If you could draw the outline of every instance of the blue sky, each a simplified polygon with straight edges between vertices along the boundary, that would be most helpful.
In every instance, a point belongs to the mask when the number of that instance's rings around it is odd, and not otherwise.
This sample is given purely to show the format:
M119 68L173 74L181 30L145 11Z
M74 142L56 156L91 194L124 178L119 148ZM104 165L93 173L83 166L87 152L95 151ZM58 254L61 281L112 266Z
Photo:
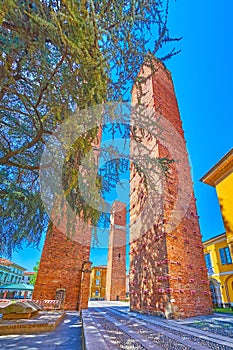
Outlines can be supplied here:
M233 113L232 109L233 95L233 45L232 41L233 35L233 26L232 22L233 6L233 0L225 0L221 2L217 0L171 0L168 26L173 36L182 36L183 40L177 44L177 48L183 49L181 53L165 63L172 74L186 139L191 162L193 179L201 230L204 239L224 232L223 224L216 194L213 188L198 181L219 159L233 147ZM41 252L31 248L27 248L22 251L13 254L12 260L31 270L40 256ZM106 264L107 250L100 250L97 254L92 254L93 264Z
M233 32L232 16L233 10L233 1L229 0L220 1L214 0L180 0L171 2L169 21L169 26L172 34L184 36L179 46L183 51L167 63L167 67L171 70L176 92L192 167L195 194L197 198L197 207L200 218L201 231L204 239L224 232L221 214L216 195L215 189L198 181L219 159L233 147L233 112L232 108L233 96L233 48L232 44Z

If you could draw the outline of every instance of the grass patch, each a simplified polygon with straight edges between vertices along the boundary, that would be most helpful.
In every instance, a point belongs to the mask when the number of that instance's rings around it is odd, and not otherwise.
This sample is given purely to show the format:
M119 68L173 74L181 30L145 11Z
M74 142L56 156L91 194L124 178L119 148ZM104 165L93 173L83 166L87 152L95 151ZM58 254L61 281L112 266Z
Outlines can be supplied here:
M233 310L230 308L215 308L214 311L217 312L224 313L228 313L233 314Z

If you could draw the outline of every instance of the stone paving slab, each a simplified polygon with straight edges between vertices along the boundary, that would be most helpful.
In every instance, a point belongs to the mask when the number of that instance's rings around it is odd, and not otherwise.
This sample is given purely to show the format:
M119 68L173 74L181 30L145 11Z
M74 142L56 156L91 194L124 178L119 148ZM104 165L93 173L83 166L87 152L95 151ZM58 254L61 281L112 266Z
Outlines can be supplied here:
M97 325L92 317L91 312L92 308L97 307L95 306L102 307L110 307L114 306L121 307L129 307L129 302L113 301L89 301L88 306L89 310L83 310L82 313L83 336L83 349L86 350L112 350L112 346L109 346L109 345L106 341L102 335L103 332L100 330L98 324Z
M135 332L130 328L120 322L117 321L112 317L108 315L105 315L104 317L111 322L121 330L128 335L132 337L139 342L140 342L145 349L146 350L162 350L162 348L158 346L154 343L149 341L148 339L144 339L144 337L140 335ZM101 313L101 309L95 309L97 310ZM93 348L88 348L88 350L93 350L91 349ZM94 347L93 349L94 350Z
M183 339L181 337L171 333L171 332L165 330L157 327L158 324L159 326L159 323L154 323L154 324L147 322L147 317L140 317L140 315L136 315L138 316L133 316L137 318L137 323L147 327L149 329L153 332L159 332L159 333L164 335L171 339L172 339L176 342L180 343L186 346L191 348L193 350L207 350L210 349L206 347L199 344L197 344L189 340ZM126 317L126 319L129 314L128 314L121 312L121 313L118 311L113 308L111 308L111 312L115 313L115 314L119 315L121 314L121 317Z
M67 311L65 317L53 332L48 332L38 333L32 334L10 335L6 335L0 336L0 349L3 350L82 350L82 330L80 317L78 312Z
M120 322L119 315L124 319L124 315L135 319L135 323L140 323L139 320L146 322L145 325L153 332L157 331L164 334L175 342L179 342L183 344L185 348L200 349L212 348L217 349L228 349L233 348L233 316L226 314L216 314L205 316L200 316L186 319L174 320L168 320L154 316L147 315L134 312L130 312L129 303L98 301L93 301L89 303L89 309L88 313L89 317L97 311L102 314L101 310L103 307L103 314L109 322L111 321L122 330L126 327ZM95 346L91 346L91 338L86 340L90 346L85 347L88 350L95 350ZM112 312L113 312L118 314L118 321L115 320L110 316ZM98 332L98 325L93 323L92 326L95 327L95 332ZM194 326L199 324L202 326L204 323L205 329L199 328ZM104 315L105 313L109 309L110 315ZM213 330L215 326L218 327L217 332ZM124 329L125 333L129 333L128 327L127 329ZM134 332L130 330L132 337ZM86 337L90 337L88 333ZM144 345L142 341L139 342ZM101 329L99 331L101 334Z
M117 301L89 301L88 306L88 308L95 307L112 307L116 306L124 308L128 307L129 309L129 302Z
M87 310L83 310L82 313L82 317L83 337L83 349L92 350L90 349L97 350L109 350L109 348L105 342L98 328L92 317L90 312Z

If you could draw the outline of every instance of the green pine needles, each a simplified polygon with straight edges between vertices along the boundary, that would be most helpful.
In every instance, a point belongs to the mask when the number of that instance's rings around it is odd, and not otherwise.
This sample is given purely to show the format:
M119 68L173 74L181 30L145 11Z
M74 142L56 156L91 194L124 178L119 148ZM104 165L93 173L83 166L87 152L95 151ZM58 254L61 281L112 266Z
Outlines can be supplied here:
M136 0L127 1L116 0L2 0L0 4L0 184L0 228L1 232L0 247L0 255L5 254L10 255L13 249L19 248L26 243L38 246L41 234L48 226L48 218L43 207L39 192L38 178L41 154L47 139L59 125L73 113L76 109L80 110L109 101L124 101L130 99L130 91L139 69L149 51L154 55L167 43L178 40L170 38L167 27L168 1ZM77 166L95 141L99 130L95 129L77 140L68 157L64 172L64 185L67 195L76 207L78 213L84 213L86 220L97 222L100 214L89 207L78 194L72 197L73 190L77 183L77 172L70 170L70 166ZM177 52L168 53L167 59ZM97 186L101 187L101 181L97 180Z

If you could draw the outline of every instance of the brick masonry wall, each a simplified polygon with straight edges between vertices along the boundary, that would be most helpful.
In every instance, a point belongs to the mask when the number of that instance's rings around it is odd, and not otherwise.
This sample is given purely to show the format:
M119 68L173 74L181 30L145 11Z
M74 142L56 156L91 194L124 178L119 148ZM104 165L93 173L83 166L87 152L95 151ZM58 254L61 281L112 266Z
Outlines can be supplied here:
M54 203L53 210L53 214L56 219L56 212L58 215L59 229L53 225L52 232L48 232L46 238L43 249L38 273L33 294L33 299L40 300L51 300L55 299L57 289L65 289L65 296L64 309L69 310L80 310L88 307L88 303L90 291L90 283L91 267L92 263L89 261L90 255L90 248L92 233L90 226L82 221L82 219L76 219L74 233L69 233L69 223L65 214L61 219L60 212L59 203ZM101 127L98 132L97 137L93 144L95 146L94 155L95 164L98 164L99 152L98 146L100 143L102 132ZM62 211L65 213L66 207Z
M80 290L80 295L78 308L79 310L86 309L88 308L88 304L90 291L90 283L91 271L91 267L92 263L89 261L87 261L83 263L82 268L81 285Z
M111 225L109 241L108 254L107 274L106 281L106 300L124 300L126 297L126 226L126 209L125 204L119 202L115 202L113 206L113 212L111 220Z
M131 228L130 267L130 304L131 310L155 314L161 314L168 318L180 318L210 314L212 310L212 304L204 258L200 231L188 160L188 156L185 144L183 131L176 98L170 73L161 62L155 59L154 64L155 71L142 87L143 98L142 102L148 107L163 116L161 137L150 137L142 141L146 147L154 149L154 157L174 159L174 163L168 164L169 172L168 177L162 176L158 185L161 202L157 202L157 211L155 216L152 212L144 212L136 225L139 227L140 232L136 234L137 228L133 226L140 213L147 196L140 177L136 172L133 164L131 164L131 179L130 224ZM142 67L140 75L149 76L151 72L149 67ZM133 92L133 106L137 103L138 90L135 85ZM148 228L145 223L152 218L153 224ZM143 193L143 200L139 199Z
M33 299L40 300L49 300L55 299L56 294L56 290L64 288L66 291L64 309L71 310L76 310L80 308L80 301L82 298L81 307L87 308L87 301L89 296L90 276L89 272L84 273L83 271L86 267L84 263L89 260L90 250L90 245L85 246L71 239L69 239L55 227L53 227L52 232L47 234L42 254L37 278L33 294ZM83 288L82 295L81 294L81 287Z

